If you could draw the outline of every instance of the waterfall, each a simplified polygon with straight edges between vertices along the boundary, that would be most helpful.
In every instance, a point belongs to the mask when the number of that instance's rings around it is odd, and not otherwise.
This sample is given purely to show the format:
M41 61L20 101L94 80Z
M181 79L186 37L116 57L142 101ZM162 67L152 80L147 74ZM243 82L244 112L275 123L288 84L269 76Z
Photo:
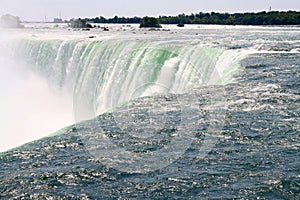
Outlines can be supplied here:
M65 90L71 93L73 98L74 113L77 121L92 118L113 108L113 107L139 97L165 93L187 93L196 87L218 84L226 84L232 82L234 73L238 69L240 60L244 57L245 53L238 50L228 50L220 48L197 45L185 45L173 43L166 44L161 42L130 40L109 40L97 41L75 40L33 40L22 40L17 42L15 48L15 54L31 66L34 71L47 79L51 87L58 91Z

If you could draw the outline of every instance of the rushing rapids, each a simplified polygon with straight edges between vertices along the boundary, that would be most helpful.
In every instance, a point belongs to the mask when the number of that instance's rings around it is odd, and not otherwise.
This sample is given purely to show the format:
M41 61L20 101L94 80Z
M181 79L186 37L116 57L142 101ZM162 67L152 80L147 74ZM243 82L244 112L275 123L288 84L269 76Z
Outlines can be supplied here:
M11 80L1 88L7 98L1 120L11 114L19 115L26 106L24 118L12 118L16 127L40 108L37 102L39 96L45 96L41 103L46 109L46 117L35 118L35 126L40 125L45 118L47 124L53 125L48 116L51 110L60 114L67 113L66 107L72 105L68 112L74 112L75 123L60 130L50 136L26 144L0 154L0 197L6 198L41 199L45 198L96 199L132 198L145 199L157 198L230 199L236 198L247 199L297 199L299 192L299 88L299 27L225 27L221 26L189 27L167 31L157 31L137 30L129 26L115 27L108 33L93 31L89 33L54 29L30 29L11 31L12 39L1 41L1 54L5 61L1 69L4 73L0 79L4 82ZM25 93L17 98L6 91L20 87L18 91L27 88ZM60 107L50 106L53 101L52 94L60 97ZM13 133L7 130L2 132L2 139ZM14 77L18 71L25 72ZM47 85L37 90L40 85ZM40 138L46 134L31 139Z

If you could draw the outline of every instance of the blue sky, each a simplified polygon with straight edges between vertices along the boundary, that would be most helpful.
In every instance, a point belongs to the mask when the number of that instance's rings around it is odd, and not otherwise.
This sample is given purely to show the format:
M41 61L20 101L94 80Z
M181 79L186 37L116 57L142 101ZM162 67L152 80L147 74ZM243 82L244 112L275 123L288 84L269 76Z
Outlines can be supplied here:
M97 16L112 17L116 15L121 16L143 16L176 15L182 13L187 14L201 12L238 12L247 12L268 10L271 4L273 10L293 10L300 11L300 0L150 0L146 1L140 0L0 0L0 15L8 13L19 16L23 20L28 20L43 21L45 17L49 20L53 20L54 17L58 17L60 12L63 19L67 19L81 17L95 17Z

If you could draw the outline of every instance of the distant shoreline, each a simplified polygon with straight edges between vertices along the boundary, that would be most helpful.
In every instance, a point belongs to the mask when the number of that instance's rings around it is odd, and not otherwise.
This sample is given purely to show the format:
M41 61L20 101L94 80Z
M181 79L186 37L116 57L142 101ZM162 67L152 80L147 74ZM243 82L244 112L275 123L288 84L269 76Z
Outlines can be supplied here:
M259 12L233 13L234 14L226 13L219 13L215 12L207 13L193 13L189 15L184 14L180 14L176 16L163 16L155 17L159 20L160 24L202 24L225 25L277 25L300 25L300 11L271 11L267 12L263 11ZM138 24L142 22L143 17L120 17L116 16L112 18L106 18L102 16L92 18L81 18L81 20L84 20L88 23L95 23L118 24ZM63 22L68 23L73 19L69 20L66 20ZM41 22L33 22L36 23L43 23Z
M186 26L190 25L193 26L197 25L202 26L200 25L213 26L249 26L268 27L300 27L300 25L239 25L221 24L186 24ZM64 25L64 24L67 25L70 23L68 22L58 23L54 22L50 22L34 21L25 21L21 23L24 24L47 24ZM139 25L139 23L93 23L92 21L92 24L97 24L102 25L100 24L106 25L104 24L110 25L108 24L114 25L112 24L120 25L124 24L125 25ZM161 24L164 25L177 25L175 24ZM26 28L28 27L23 27Z

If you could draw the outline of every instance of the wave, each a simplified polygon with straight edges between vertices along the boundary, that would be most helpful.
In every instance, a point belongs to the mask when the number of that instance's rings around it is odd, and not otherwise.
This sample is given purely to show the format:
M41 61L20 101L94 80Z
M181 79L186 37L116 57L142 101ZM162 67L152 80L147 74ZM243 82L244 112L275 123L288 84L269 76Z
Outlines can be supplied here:
M296 48L289 46L281 47L275 46L264 44L260 44L258 45L254 45L254 46L250 48L254 50L252 51L258 51L255 53L300 53L300 48Z

